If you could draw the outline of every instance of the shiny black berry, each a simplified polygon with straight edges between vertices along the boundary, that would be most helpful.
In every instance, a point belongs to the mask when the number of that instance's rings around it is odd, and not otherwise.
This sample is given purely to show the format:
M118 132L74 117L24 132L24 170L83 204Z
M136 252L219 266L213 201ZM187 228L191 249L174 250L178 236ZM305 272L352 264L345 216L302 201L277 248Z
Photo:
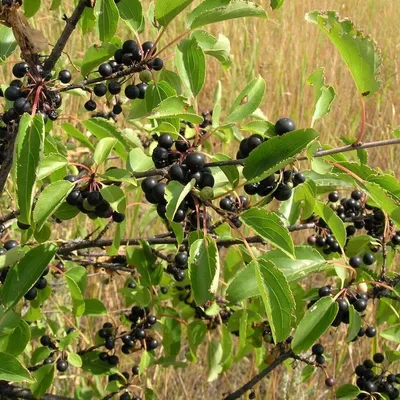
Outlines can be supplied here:
M158 182L157 181L154 177L148 177L144 179L141 184L141 187L144 193L148 193L151 192L154 187L155 186L156 186Z
M204 167L205 163L205 158L203 154L197 152L193 152L193 153L188 154L186 158L185 159L185 163L189 169L193 172L194 172L198 171Z
M66 70L61 70L59 73L58 77L61 82L65 84L67 84L71 81L72 77L70 71Z
M67 370L69 365L67 361L65 360L58 360L56 364L56 367L59 372L65 372Z
M138 98L140 93L140 92L139 88L135 85L127 85L125 89L125 96L129 99L133 100Z
M111 65L108 63L104 63L100 65L98 70L100 75L103 77L108 77L113 74L113 69Z
M288 118L282 118L278 120L275 125L275 130L277 135L280 136L284 134L295 130L296 128L294 121Z
M93 100L88 100L84 105L85 109L88 111L92 111L96 110L97 106L96 102Z
M149 67L154 70L156 71L160 71L163 68L164 64L163 60L162 59L157 57L158 58L153 59L149 64Z
M370 338L371 338L375 336L376 336L377 331L376 330L374 327L367 327L365 330L365 335Z
M110 94L115 95L119 94L121 90L121 86L119 82L115 81L111 81L108 85L108 92L109 90Z
M145 97L146 91L148 87L148 84L142 82L137 85L139 92L138 98L140 99L144 99Z
M15 101L16 100L20 97L21 93L20 88L16 86L9 86L5 91L4 96L7 100L11 101Z
M119 223L123 222L125 219L125 214L117 212L118 211L114 211L112 217L114 222Z
M22 78L25 76L29 69L29 65L25 62L22 62L15 64L12 70L13 75L17 78Z
M274 195L274 198L279 201L284 201L289 200L292 194L292 190L287 184L281 183L280 183L277 188L273 195Z
M364 264L369 265L370 265L374 264L375 260L375 259L374 255L370 253L366 253L365 255L364 253L363 260Z
M94 93L97 97L101 97L105 95L107 92L107 86L105 84L101 83L97 84L96 84L93 89Z
M147 41L142 44L142 49L145 56L152 50L153 48L153 54L156 52L156 46L155 48L154 45L155 44L151 41Z

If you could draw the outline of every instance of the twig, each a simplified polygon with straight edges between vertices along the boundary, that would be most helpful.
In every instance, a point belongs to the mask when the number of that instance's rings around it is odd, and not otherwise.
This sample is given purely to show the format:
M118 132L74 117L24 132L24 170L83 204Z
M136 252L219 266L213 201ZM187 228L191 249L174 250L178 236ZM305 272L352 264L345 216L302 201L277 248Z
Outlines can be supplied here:
M60 57L71 35L75 29L85 9L87 1L85 0L80 0L73 13L71 17L67 19L67 22L62 33L54 47L50 55L44 64L44 71L51 71Z
M223 398L223 400L233 400L238 399L244 394L255 386L259 382L270 373L280 365L287 359L292 357L295 354L291 351L281 353L279 357L265 369L255 376L248 382L240 388L234 392Z
M32 393L29 389L23 388L10 384L5 381L0 381L0 398L11 399L38 400ZM71 400L73 398L56 395L50 394L45 394L39 399L44 400Z
M10 135L10 139L8 143L8 149L6 158L1 166L0 173L0 195L2 195L3 191L9 175L12 165L13 159L14 147L18 131L18 124L14 123L9 129L11 130Z

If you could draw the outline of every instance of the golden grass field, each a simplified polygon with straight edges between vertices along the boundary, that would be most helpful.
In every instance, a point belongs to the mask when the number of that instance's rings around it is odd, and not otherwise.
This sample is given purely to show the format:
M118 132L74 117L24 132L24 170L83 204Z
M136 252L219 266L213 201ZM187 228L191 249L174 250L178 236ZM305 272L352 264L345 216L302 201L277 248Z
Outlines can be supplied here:
M313 100L313 89L305 83L309 75L320 66L325 68L327 82L336 88L337 96L330 114L314 126L321 134L321 143L340 144L340 135L356 135L359 128L360 115L359 96L351 77L339 55L326 37L304 19L305 13L317 9L334 9L343 17L350 17L360 27L374 38L382 51L383 63L381 76L383 82L382 91L367 100L367 128L365 141L389 138L393 129L400 125L399 25L400 15L400 0L287 0L282 9L276 12L269 11L269 1L261 0L270 15L268 20L235 20L207 27L212 34L222 33L230 39L234 61L232 67L226 70L213 60L209 60L206 85L200 96L199 103L200 111L211 107L215 84L218 79L222 81L224 110L228 108L240 91L252 77L260 73L267 83L267 90L261 110L273 121L283 116L289 116L296 121L298 127L308 127L311 123ZM140 386L152 385L160 400L207 399L221 399L223 393L238 388L257 373L254 358L245 358L215 382L207 383L207 357L201 357L200 362L184 370L152 368L148 375L142 378ZM323 383L324 377L320 371L308 382L301 384L301 367L287 365L276 370L256 388L257 398L271 400L334 399L333 392L326 389ZM344 343L345 331L341 328L336 332L332 329L323 337L328 353L332 358L328 363L328 371L337 378L338 384L349 383L349 376L354 368L371 350L361 346L375 342L363 340L352 345L349 351ZM63 13L70 14L72 1L62 0L61 11L48 11L49 0L45 0L33 23L37 29L41 29L53 45L64 24L61 19ZM121 285L121 278L97 274L90 278L89 296L105 300L110 310L119 310L124 306L116 291ZM400 174L397 157L397 147L370 150L370 165ZM76 31L65 51L78 64L87 48L98 40L95 34L84 37ZM64 114L56 126L67 120L81 128L74 117L85 118L80 97L64 96ZM53 388L53 393L71 395L71 387L86 379L78 374L62 378ZM162 40L164 45L184 30L184 21L179 19L170 26ZM57 309L56 303L63 304L68 291L61 285L57 285L54 305L51 301L46 307ZM77 228L62 225L55 228L54 237L67 239ZM14 56L2 66L0 73L3 82L9 81L12 62L18 59ZM144 205L129 214L129 218L139 214L138 222L149 209ZM96 329L91 322L83 321L81 327L88 336ZM226 147L214 142L216 148L235 155L237 146ZM124 40L132 36L122 23L118 34ZM62 313L49 313L54 319L67 324L72 321L63 321ZM63 57L60 66L72 69L68 57ZM146 30L141 39L153 39L155 32ZM80 228L83 232L92 230L92 222L85 220L86 226ZM92 383L105 386L104 379L95 378ZM156 227L145 231L144 237L157 232ZM307 286L322 284L317 276L314 282L307 282ZM172 57L166 64L169 69L174 69ZM135 232L138 227L132 223L128 231ZM201 348L198 354L206 354L206 348ZM133 365L133 360L126 359L127 365ZM132 199L138 200L140 196L133 194ZM146 9L148 1L142 1ZM74 75L79 80L79 72Z

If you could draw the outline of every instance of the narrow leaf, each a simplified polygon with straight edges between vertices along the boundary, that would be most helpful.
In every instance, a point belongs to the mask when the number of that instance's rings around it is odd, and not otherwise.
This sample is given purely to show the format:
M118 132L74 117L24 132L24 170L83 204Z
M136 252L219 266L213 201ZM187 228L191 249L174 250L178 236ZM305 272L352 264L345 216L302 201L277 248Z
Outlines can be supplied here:
M11 307L18 303L18 302L36 282L53 258L59 247L49 243L48 243L37 246L28 251L25 256L20 262L10 269L1 292L2 303L7 307Z
M117 6L114 0L96 0L94 9L94 13L97 19L97 23L100 39L102 42L106 42L110 41L116 32L118 26L119 18L119 14Z
M350 70L358 90L364 96L369 96L376 92L380 87L381 83L378 79L379 69L382 63L380 52L377 48L376 44L371 38L367 36L360 30L354 26L353 22L348 19L340 19L338 15L335 11L325 11L323 12L315 11L306 15L306 20L316 25L328 36L339 52Z
M232 123L246 118L250 116L260 105L264 96L266 85L265 80L261 76L257 76L244 88L235 100L230 110L230 113L227 118L227 123Z
M195 184L195 179L192 179L186 186L182 185L179 181L170 181L166 188L165 200L167 201L166 216L169 221L173 221L176 212L181 204L185 198L191 191Z
M188 19L189 28L192 29L205 25L231 19L246 17L254 17L267 18L267 15L264 9L260 6L252 2L244 0L205 0L189 14Z
M33 215L33 219L36 225L37 231L40 231L50 216L57 210L68 195L71 190L73 189L74 185L69 182L65 180L60 180L62 181L57 181L47 186L40 194L34 209Z
M218 249L214 240L211 237L207 236L205 238L196 240L190 247L189 274L194 296L197 304L201 305L213 297L212 294L216 292L218 285L220 269Z
M43 148L44 138L44 127L43 118L38 115L34 117L28 114L24 114L20 122L16 143L16 152L14 160L14 167L16 179L16 183L17 201L20 212L19 221L25 224L31 224L31 212L35 185L37 177L37 172Z
M337 314L338 310L338 304L330 297L324 297L319 300L311 307L307 311L300 322L295 332L292 344L293 351L297 354L310 348L322 335L330 326Z
M30 383L34 382L28 370L22 365L18 359L8 353L0 352L0 380L10 381L19 383L20 382L30 382Z
M252 151L249 157L245 159L245 166L243 170L244 177L249 181L256 182L270 175L279 169L291 163L312 141L316 139L319 135L314 129L307 129L305 130L298 130L279 136L275 136L262 144Z
M161 26L166 26L179 14L189 5L191 4L193 0L156 0L155 5L155 17Z
M117 139L113 138L104 138L99 141L97 145L94 153L93 158L96 164L99 165L103 163L107 158L110 154L113 148L116 144L117 143Z
M252 208L242 213L240 217L244 224L258 233L262 237L274 246L280 249L289 256L294 258L294 246L292 238L288 230L283 225L282 221L276 213L267 211L263 209Z

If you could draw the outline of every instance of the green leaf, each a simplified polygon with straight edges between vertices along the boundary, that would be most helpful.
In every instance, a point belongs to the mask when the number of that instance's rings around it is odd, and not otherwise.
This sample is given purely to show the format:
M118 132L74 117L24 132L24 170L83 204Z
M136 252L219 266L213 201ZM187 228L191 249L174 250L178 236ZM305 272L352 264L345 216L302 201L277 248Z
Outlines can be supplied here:
M146 107L147 112L150 112L156 107L164 100L172 96L176 96L176 91L169 83L164 81L161 81L156 84L150 84L146 91L146 95L145 99ZM164 124L168 124L170 128L174 131L176 130L175 127L167 122L161 122L160 125ZM158 132L161 132L160 128L156 126L155 130Z
M163 340L164 352L167 357L175 357L179 354L181 345L181 323L175 319L180 317L178 312L171 308L164 308L162 314L166 316L161 319L162 329L162 334Z
M75 316L82 316L84 312L85 308L84 293L86 288L87 272L85 268L77 266L69 269L64 275L67 283L70 290L72 299L73 307L73 311Z
M212 340L208 346L208 377L207 382L211 382L217 379L219 374L222 372L222 367L221 363L222 355L222 347L220 343L216 340Z
M321 218L326 222L336 239L342 248L345 246L346 240L346 230L343 222L337 214L329 207L325 204L320 201L316 201L315 208L314 212Z
M246 118L250 116L260 105L264 96L266 85L265 80L259 75L251 81L249 83L241 92L235 100L230 110L229 114L227 118L227 123L233 123Z
M284 2L284 0L270 0L270 4L272 9L275 10L277 10L283 6Z
M18 360L18 359L8 353L0 352L0 380L12 381L17 383L22 382L27 382L31 383L34 382L29 372Z
M81 73L84 77L92 71L97 67L103 62L108 60L114 55L115 51L119 48L121 44L119 39L114 39L109 43L104 43L100 46L96 45L92 45L86 52L83 57L81 68ZM65 125L71 125L69 124L63 124L63 130Z
M32 353L31 360L31 364L33 365L37 364L41 362L45 359L51 354L51 350L47 347L39 347Z
M182 96L172 96L162 101L159 105L148 118L151 119L156 119L161 118L165 119L178 118L197 124L203 122L203 118L195 113L193 106L188 103L186 98Z
M22 319L19 324L10 336L9 336L7 345L4 349L5 352L12 355L17 356L24 352L31 338L31 331L28 324Z
M324 297L319 300L312 306L308 309L299 324L294 335L292 346L293 351L297 354L310 348L329 327L335 318L338 312L338 304L330 297Z
M207 32L202 30L197 30L192 33L192 37L196 38L197 42L203 50L205 54L216 58L226 68L230 66L231 64L230 49L231 51L230 43L229 39L225 36L219 33L218 39Z
M17 313L12 310L5 311L2 306L1 308L0 306L0 337L12 334L21 322L21 316Z
M96 150L95 149L95 148L88 138L75 127L71 124L69 123L65 123L61 125L62 129L70 136L71 136L84 146L88 148L92 151Z
M38 173L38 179L41 180L50 175L54 172L58 170L68 164L68 160L63 155L59 154L49 154L51 155L44 156L40 164L39 170Z
M107 309L103 303L100 300L96 299L85 299L85 310L83 315L86 316L96 316L100 315L107 314Z
M179 74L182 80L194 96L197 96L203 87L205 82L206 70L205 54L194 36L190 39L185 39L181 41L175 53L175 59Z
M34 377L36 381L31 387L32 393L35 397L40 398L45 394L50 387L54 379L55 371L55 367L53 363L48 365L43 365L35 372Z
M327 269L332 269L331 265L327 264L323 256L314 248L306 246L295 246L295 259L289 257L284 253L278 249L270 250L260 257L272 262L282 271L289 282L294 282L309 276L310 274L323 271Z
M362 323L362 321L359 313L355 310L353 305L349 305L349 323L346 340L347 343L351 342L357 335L361 327Z
M140 0L121 0L117 3L117 7L121 18L130 29L134 32L139 32L144 25L144 18L142 14L142 8Z
M189 5L191 4L193 0L155 0L155 17L161 26L166 26L179 14Z
M200 305L211 299L216 292L218 286L220 269L218 249L215 241L209 236L204 237L206 238L196 240L190 247L189 274L193 292L196 303Z
M0 29L0 61L4 61L11 55L12 55L15 50L17 46L17 43L15 39L11 28L9 28L1 24Z
M242 213L240 217L244 224L256 232L267 241L274 246L280 249L289 256L294 258L294 246L292 238L288 230L283 225L282 221L276 213L267 211L263 209L252 208Z
M10 266L14 264L25 256L25 253L19 246L7 251L4 255L0 255L0 269Z
M116 144L117 143L117 139L113 138L104 138L99 141L97 145L93 156L94 162L98 165L102 164L107 158L110 154L113 148Z
M144 172L154 168L154 164L152 160L152 158L145 154L141 148L135 148L129 152L129 154L126 168L130 171L133 172Z
M361 393L360 389L356 386L351 384L347 384L342 386L336 391L336 399L339 400L352 400L356 398Z
M97 23L99 34L100 40L103 42L107 42L111 40L116 32L118 26L119 18L119 14L117 6L114 0L96 0L94 9L94 13L97 19Z
M205 325L203 321L195 320L188 325L187 330L187 334L190 352L193 359L190 361L197 362L197 358L196 354L198 346L202 343L204 339L207 332L207 328L206 323Z
M25 16L28 18L30 18L34 16L38 11L40 7L41 1L42 0L30 0L26 2L23 2L24 12Z
M228 301L233 304L240 302L246 299L260 295L260 292L256 277L256 267L255 263L250 263L236 275L230 284L226 292Z
M33 219L36 225L37 231L40 231L50 216L59 208L70 192L75 186L69 182L65 180L60 180L62 181L57 181L45 187L45 188L40 194L34 209L33 215Z
M237 166L231 166L227 165L229 166L223 166L219 167L225 175L231 184L233 188L237 186L239 182L239 172ZM213 161L227 161L232 159L230 157L226 155L221 153L216 153L218 154L213 155Z
M385 339L396 343L400 343L400 324L396 324L379 332L380 336L381 336Z
M326 84L324 74L324 68L319 68L312 73L306 82L314 87L314 109L312 121L312 127L315 121L322 118L330 112L331 106L336 96L335 89L331 86Z
M65 351L67 348L69 346L78 338L80 334L79 331L74 331L63 337L59 342L59 346L60 351Z
M261 6L246 0L205 0L190 13L188 17L188 23L190 30L201 26L231 19L246 17L258 17L266 19L267 15L265 11Z
M354 26L353 22L346 18L341 20L335 11L329 11L321 12L315 11L306 15L306 20L316 25L328 36L339 52L347 65L352 75L358 90L364 96L368 96L373 94L380 88L381 83L378 79L378 75L381 62L381 56L375 42Z
M243 172L244 177L249 181L254 182L261 180L275 172L277 170L291 163L312 141L316 139L319 135L314 129L307 129L305 130L298 130L274 137L265 142L252 151L248 158L244 160L245 165Z
M127 157L128 151L130 150L130 146L116 126L110 122L104 119L98 118L92 118L83 122L83 125L94 135L99 139L109 137L113 137L119 140L115 147L114 151L121 159L125 161Z
M82 360L81 356L75 353L68 352L67 355L67 359L70 364L75 367L80 368L82 367Z
M301 219L305 220L312 216L314 210L317 194L317 189L315 183L311 180L307 180L305 183L300 185L295 188L294 195L294 199L295 203L299 204L303 209Z
M94 375L110 375L117 372L117 369L106 362L102 362L99 358L100 351L93 351L86 353L81 356L82 360L82 370L89 372Z
M14 167L16 179L16 184L17 202L20 212L19 221L25 224L31 225L31 214L34 191L40 159L43 150L44 136L44 126L43 119L39 114L33 117L28 114L24 114L20 122L16 142L16 151L14 161Z
M288 283L282 272L270 262L260 259L252 261L255 266L256 277L260 292L265 308L267 316L275 343L281 342L289 336L291 330L292 322L295 311L295 302Z
M166 216L169 221L173 221L176 212L181 204L184 200L186 196L190 193L195 184L195 179L192 179L188 184L184 186L180 182L176 181L170 181L166 187L165 198L167 202L166 212Z
M48 243L37 246L28 251L23 259L16 265L10 269L3 287L1 291L2 304L9 308L14 306L29 290L34 285L53 258L58 248L58 247L53 244Z

